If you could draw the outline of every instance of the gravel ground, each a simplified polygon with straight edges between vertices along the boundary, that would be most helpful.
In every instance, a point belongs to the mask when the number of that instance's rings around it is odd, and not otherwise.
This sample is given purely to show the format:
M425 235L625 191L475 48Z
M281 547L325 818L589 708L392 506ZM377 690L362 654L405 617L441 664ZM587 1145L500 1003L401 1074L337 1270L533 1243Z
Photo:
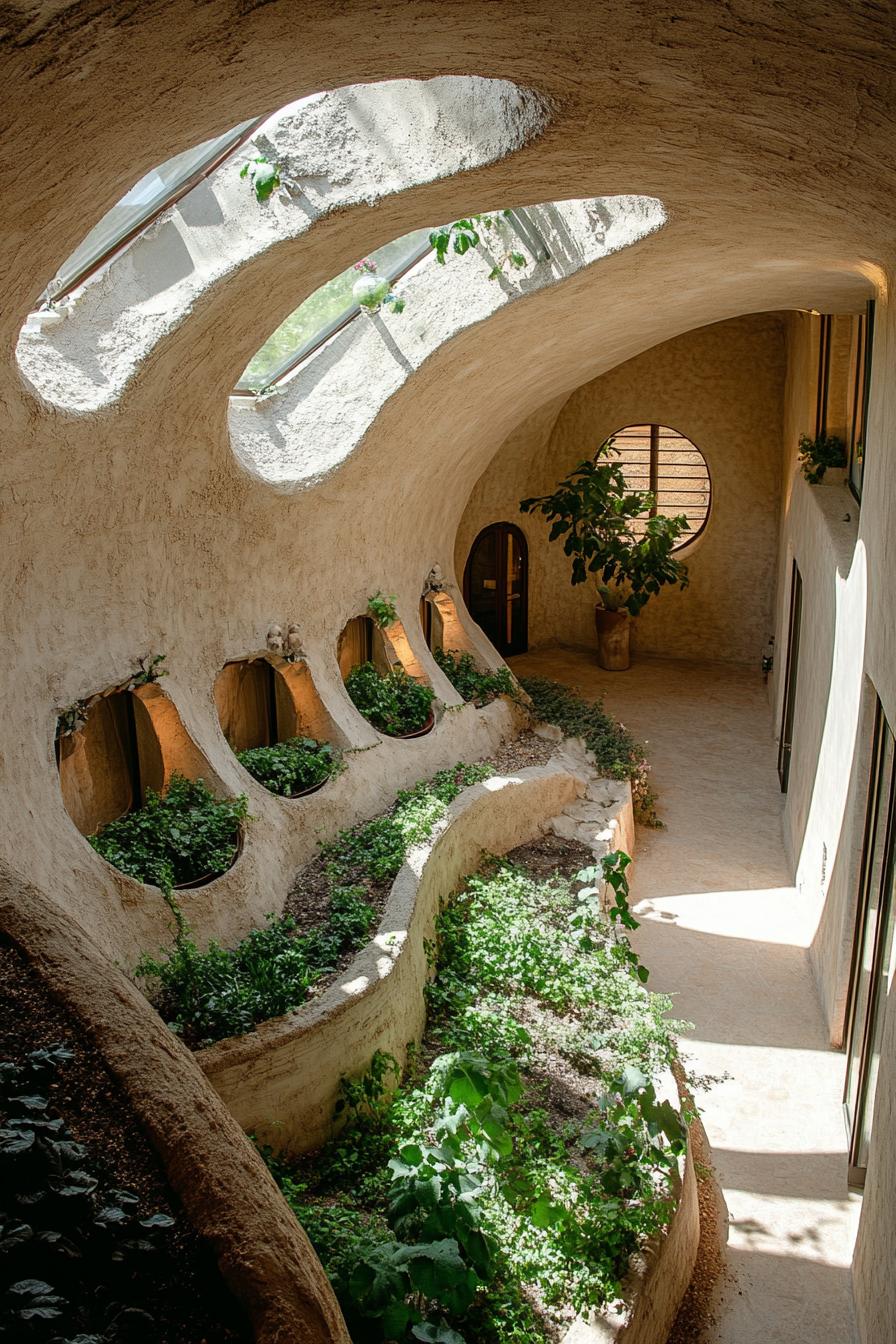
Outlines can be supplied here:
M510 774L527 767L545 765L559 744L555 741L545 739L532 732L527 732L506 743L493 755L487 758L495 767L497 774Z

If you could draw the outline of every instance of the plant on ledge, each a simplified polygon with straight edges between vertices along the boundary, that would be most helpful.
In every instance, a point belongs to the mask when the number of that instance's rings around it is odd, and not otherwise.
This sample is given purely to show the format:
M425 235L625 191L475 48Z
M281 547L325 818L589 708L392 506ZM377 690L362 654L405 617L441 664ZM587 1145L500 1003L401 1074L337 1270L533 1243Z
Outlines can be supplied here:
M240 173L240 179L249 178L258 203L264 203L270 199L274 192L281 187L282 177L279 165L268 160L266 156L262 155L244 165Z
M821 482L828 468L844 468L847 464L847 457L845 445L839 437L825 434L820 434L813 439L801 434L799 441L799 463L806 481L814 485Z
M385 595L379 590L369 598L367 606L368 614L379 628L384 629L398 620L398 616L395 596Z
M353 283L352 296L362 309L371 315L379 312L383 305L387 306L397 316L405 310L406 301L394 294L391 289L391 283L388 277L378 277L377 263L368 257L354 264L353 269L360 273L359 278Z
M689 527L686 516L650 516L657 499L651 492L629 490L621 465L609 459L617 453L612 438L601 445L593 461L583 461L548 495L521 500L521 513L541 513L552 524L548 540L563 538L564 551L571 559L571 583L575 586L592 577L596 587L599 660L609 671L628 667L629 617L636 617L664 585L676 584L683 590L688 584L687 567L671 554ZM644 519L643 534L635 534L634 523Z
M347 692L358 710L377 730L387 735L397 737L406 736L424 729L431 717L434 692L423 683L411 677L398 665L382 675L371 662L352 669L345 682Z
M478 706L485 705L500 695L513 695L514 683L509 669L505 667L493 672L480 672L470 652L459 652L436 649L433 653L435 661L465 702L474 702Z
M100 855L120 870L142 882L157 885L169 899L173 887L221 875L231 867L235 857L241 824L247 818L248 798L244 795L226 799L217 798L203 780L189 780L175 773L164 795L148 789L145 805L104 826L88 841Z
M270 746L247 749L236 754L239 761L255 779L271 792L287 797L308 791L323 783L340 769L338 757L330 744L313 739L296 737Z
M510 216L510 210L502 210L498 215L488 214L479 214L444 225L430 233L429 240L435 252L437 264L445 265L449 250L460 256L482 244L484 235L490 235L488 242L497 241L503 245L499 226L503 219ZM489 280L497 279L508 266L517 270L525 267L528 259L525 253L516 249L505 249L489 274Z

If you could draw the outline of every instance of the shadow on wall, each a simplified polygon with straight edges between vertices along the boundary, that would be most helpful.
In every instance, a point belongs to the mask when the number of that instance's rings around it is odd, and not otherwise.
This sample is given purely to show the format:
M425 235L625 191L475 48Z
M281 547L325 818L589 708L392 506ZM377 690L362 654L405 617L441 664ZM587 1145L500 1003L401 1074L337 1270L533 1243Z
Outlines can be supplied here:
M163 791L175 772L189 779L203 778L218 794L226 792L201 751L191 740L172 701L156 683L129 689L114 688L99 695L85 710L86 720L75 732L63 732L57 737L56 755L63 801L71 819L83 836L94 835L103 825L144 805L148 790Z
M258 747L271 746L298 736L344 745L343 737L328 714L314 685L310 670L303 660L290 661L277 655L261 654L226 663L215 681L214 696L220 724L229 745L235 753Z

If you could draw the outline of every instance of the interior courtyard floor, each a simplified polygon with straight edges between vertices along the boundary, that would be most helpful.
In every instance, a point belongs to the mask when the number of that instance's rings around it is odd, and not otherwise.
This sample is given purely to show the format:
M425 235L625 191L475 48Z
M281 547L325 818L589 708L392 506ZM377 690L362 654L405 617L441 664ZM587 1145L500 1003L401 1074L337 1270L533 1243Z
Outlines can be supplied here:
M703 1344L851 1344L856 1338L849 1271L859 1202L846 1186L846 1138L841 1105L845 1057L829 1046L807 952L813 930L798 906L782 838L782 804L766 689L758 669L637 657L626 673L604 672L591 654L553 647L509 660L516 675L540 674L575 686L589 698L603 697L607 708L646 744L665 830L638 829L631 901L642 924L633 940L650 974L650 988L673 994L676 1015L694 1024L683 1046L689 1068L698 1075L725 1076L697 1097L728 1215L727 1265Z

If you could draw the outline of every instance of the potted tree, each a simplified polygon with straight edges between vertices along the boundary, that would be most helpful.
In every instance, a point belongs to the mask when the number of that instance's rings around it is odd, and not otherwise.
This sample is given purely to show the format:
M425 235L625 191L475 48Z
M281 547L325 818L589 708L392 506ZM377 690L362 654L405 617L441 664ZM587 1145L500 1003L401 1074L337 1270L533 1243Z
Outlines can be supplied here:
M595 611L599 664L607 670L625 670L630 664L630 622L665 584L677 584L682 590L688 583L686 566L671 555L674 547L689 527L686 516L649 516L657 501L651 492L629 490L621 466L610 459L616 452L612 438L601 445L593 461L582 462L549 495L522 500L519 507L523 513L542 513L551 524L550 542L563 537L564 551L571 559L571 583L576 586L591 577L595 581L597 600ZM643 533L636 535L633 524L645 519Z

